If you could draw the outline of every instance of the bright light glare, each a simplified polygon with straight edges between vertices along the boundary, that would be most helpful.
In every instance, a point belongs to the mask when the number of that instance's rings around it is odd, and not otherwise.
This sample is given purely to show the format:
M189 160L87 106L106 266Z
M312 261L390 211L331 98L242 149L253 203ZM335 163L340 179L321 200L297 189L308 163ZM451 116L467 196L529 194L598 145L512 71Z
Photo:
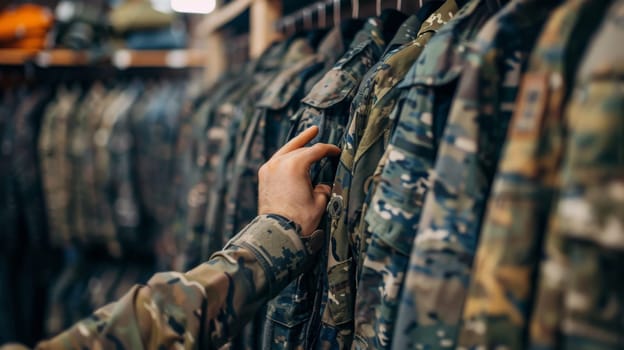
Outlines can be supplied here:
M216 0L171 0L171 7L175 12L190 13L195 13L206 14L211 12L215 10L216 4Z

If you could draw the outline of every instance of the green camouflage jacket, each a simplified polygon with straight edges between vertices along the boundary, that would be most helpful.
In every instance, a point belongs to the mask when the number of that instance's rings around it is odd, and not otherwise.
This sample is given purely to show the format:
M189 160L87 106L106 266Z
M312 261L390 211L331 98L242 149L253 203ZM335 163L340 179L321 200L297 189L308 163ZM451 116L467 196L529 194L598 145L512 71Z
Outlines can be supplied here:
M531 55L528 69L523 77L506 143L488 201L488 210L484 219L470 285L463 311L459 344L468 348L504 345L512 349L524 349L527 345L526 337L535 287L534 279L542 251L542 243L553 196L558 187L558 176L563 152L567 123L563 117L564 106L569 94L578 61L593 30L600 20L608 1L569 0L553 12ZM544 337L552 337L549 327L540 327L531 338L538 344L545 345ZM550 317L544 304L535 317L547 324ZM555 305L559 301L548 299ZM556 283L554 277L549 284Z
M49 230L49 238L52 245L63 246L70 241L70 226L68 213L69 209L70 183L70 167L66 144L69 140L68 128L70 115L73 111L81 94L76 88L71 90L61 87L57 93L55 100L50 102L43 115L38 145L39 157L39 164L46 203L46 211Z
M364 219L368 206L370 194L374 191L375 183L381 170L378 164L390 139L396 118L391 118L391 113L398 102L402 90L397 86L406 74L432 36L449 21L458 10L458 4L453 0L449 0L443 3L439 2L432 8L427 7L417 14L410 17L402 26L379 63L373 68L374 73L354 102L352 127L359 128L353 161L351 185L349 196L349 212L354 209L356 223L349 235L354 252L356 289L355 302L355 330L354 347L363 349L370 348L383 348L388 346L395 316L380 312L381 296L395 287L390 284L386 287L384 274L380 268L385 262L377 251L366 254L372 237Z
M429 346L442 348L455 345L463 303L470 279L473 258L479 236L481 219L506 132L507 124L513 110L516 93L523 65L543 24L558 1L513 0L483 26L474 40L457 47L465 56L466 64L441 138L436 160L431 177L410 259L410 264L405 281L402 304L407 308L401 329L394 336L412 338L403 340L407 347Z
M294 116L291 137L312 125L317 125L320 129L319 135L310 143L324 142L339 145L347 124L349 104L355 95L357 87L367 72L380 57L386 45L386 40L383 33L385 22L383 18L369 18L353 40L349 49L312 89L302 101L302 106ZM311 276L302 276L294 286L290 287L295 295L309 295L300 303L281 312L280 319L295 319L297 314L302 312L307 316L311 331L306 336L309 343L304 343L308 348L315 346L334 348L348 347L351 341L345 342L344 336L350 339L352 331L352 319L345 319L329 310L326 306L329 302L327 296L332 294L332 278L325 279L326 267L323 263ZM314 183L333 183L336 166L330 159L312 167L311 174ZM327 258L323 256L321 261L326 262ZM328 256L332 252L325 251Z
M361 28L355 35L346 53L342 55L311 89L309 93L302 99L300 106L291 119L290 139L314 124L319 127L319 134L310 144L319 142L339 144L347 122L349 105L355 93L355 89L366 72L381 54L383 47L376 38L380 36L378 19L372 19L363 24L360 20L347 23L355 29ZM273 336L265 337L263 346L267 348L285 349L302 347L311 348L320 343L318 337L326 283L322 277L326 271L323 263L327 260L322 257L321 262L315 269L299 277L272 301L268 304L266 328ZM332 183L336 165L327 159L318 164L314 164L310 171L313 183Z
M622 263L624 256L624 203L622 194L624 162L622 139L624 108L624 91L621 77L624 72L624 48L621 44L623 35L624 1L613 1L604 14L602 23L591 40L576 72L576 78L564 115L567 132L564 154L559 176L558 190L546 235L546 258L541 267L537 301L534 306L531 327L532 345L545 349L563 348L576 349L622 349L624 345L623 321L624 315L624 282L621 277L624 272ZM584 9L581 17L594 16L594 10ZM602 7L602 2L591 2L591 6Z
M299 64L285 70L274 80L258 104L264 111L267 122L263 137L276 140L264 143L268 146L273 145L270 153L275 152L275 146L280 146L293 136L293 130L304 106L301 102L303 93L307 95L328 72L351 43L357 29L363 25L360 21L353 21L333 29L324 37L315 54L307 63L305 59ZM267 305L266 319L263 326L261 349L294 349L309 348L318 324L319 318L312 318L311 314L319 312L318 303L320 296L317 292L319 264L314 270L301 275L272 300ZM280 119L279 129L270 126ZM262 148L261 144L255 146Z

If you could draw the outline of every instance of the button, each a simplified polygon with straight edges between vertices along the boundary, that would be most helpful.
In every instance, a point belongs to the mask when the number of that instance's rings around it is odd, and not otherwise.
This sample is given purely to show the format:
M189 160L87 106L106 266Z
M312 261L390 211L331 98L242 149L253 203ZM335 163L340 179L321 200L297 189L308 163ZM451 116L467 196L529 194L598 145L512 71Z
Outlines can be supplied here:
M343 208L343 200L342 196L332 193L332 196L327 206L327 211L331 218L337 218L341 215Z

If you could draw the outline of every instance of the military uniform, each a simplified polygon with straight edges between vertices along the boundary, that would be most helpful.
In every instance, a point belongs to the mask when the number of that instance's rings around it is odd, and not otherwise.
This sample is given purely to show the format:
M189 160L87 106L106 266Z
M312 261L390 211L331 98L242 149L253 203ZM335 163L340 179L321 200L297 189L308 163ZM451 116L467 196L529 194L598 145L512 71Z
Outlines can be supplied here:
M623 226L623 198L621 194L624 164L622 141L624 98L621 76L624 71L624 49L620 43L623 36L624 1L616 0L606 9L602 23L589 43L576 72L576 79L564 112L564 118L567 131L556 196L553 202L549 226L546 232L546 257L542 264L538 281L537 301L534 306L531 324L531 345L537 348L548 349L560 348L579 349L595 348L604 349L622 349L624 345L623 323L624 315L623 249L624 245ZM591 10L583 10L581 18L585 20L586 16L596 19L605 2L591 2ZM589 23L583 30L594 27ZM573 37L570 41L576 43L577 38ZM591 29L583 35L590 36Z
M292 136L313 125L319 126L319 134L311 143L323 142L335 144L339 144L347 122L349 104L356 93L355 89L366 73L381 55L385 46L383 18L370 18L356 35L349 49L310 91L302 101L302 106L293 117ZM298 279L296 284L290 285L283 295L289 292L307 296L299 302L281 305L272 302L276 314L282 319L293 319L294 315L303 314L305 318L310 318L309 322L306 347L325 346L331 342L336 346L341 340L337 341L335 335L349 320L331 320L331 315L326 310L326 289L331 287L325 278L315 277L324 274L321 266L310 276L303 276ZM312 183L332 183L335 167L328 159L311 168ZM319 317L323 311L323 325L319 324Z
M526 337L534 287L533 281L541 253L542 242L553 195L557 189L558 170L563 156L564 138L567 123L563 117L564 106L569 94L577 60L581 55L592 31L601 17L608 1L601 2L575 0L567 2L553 12L533 51L527 72L523 77L506 143L488 202L488 210L484 220L471 281L463 311L459 345L468 348L483 346L505 345L513 349L523 349L528 345ZM547 320L547 314L541 312L535 316ZM554 277L550 283L557 283Z
M484 25L474 40L456 48L465 56L464 71L442 136L427 195L423 207L417 234L413 244L408 272L403 292L404 304L408 303L410 312L405 313L408 322L403 321L404 328L396 332L396 337L403 337L406 347L423 346L447 347L455 344L463 302L469 282L473 256L476 247L482 214L492 178L497 165L509 118L512 110L522 66L537 34L557 1L538 4L531 1L512 1ZM519 37L517 32L529 33Z
M314 263L313 255L322 247L323 234L320 230L305 238L300 238L300 227L282 217L274 215L261 215L234 237L222 251L215 253L209 261L186 273L170 272L155 274L145 286L135 286L118 301L100 309L65 332L49 340L38 344L37 349L115 348L120 349L163 348L178 347L187 349L202 348L217 349L229 339L240 331L239 324L251 318L258 307L281 290L288 283Z
M7 310L9 325L7 329L14 332L7 334L0 332L1 338L29 342L43 335L42 324L38 320L42 319L45 306L45 294L48 283L47 279L52 266L45 262L50 253L47 243L47 224L45 218L45 206L37 154L37 132L40 128L41 116L50 97L49 91L41 89L16 88L12 95L15 99L14 110L11 115L4 116L4 134L2 138L2 151L6 167L3 171L8 176L1 181L7 181L5 189L8 197L2 210L6 220L3 224L14 225L2 227L3 235L10 235L6 241L8 246L2 248L3 263L11 269L3 272L3 288L6 299L0 301Z
M377 166L389 141L396 119L390 116L399 99L402 90L398 88L398 84L418 57L431 37L451 19L458 9L457 3L453 0L444 2L430 3L417 14L412 16L406 20L387 49L382 59L372 70L372 76L354 101L354 112L351 126L362 129L355 132L359 134L353 163L353 172L348 204L356 214L354 231L350 234L354 252L355 266L355 276L357 292L355 296L355 348L382 348L389 343L383 340L388 338L394 318L389 315L380 315L381 294L385 294L383 276L379 275L375 269L379 254L366 255L371 237L363 215L367 209L370 195L376 186L375 179L381 168Z
M266 129L264 137L271 141L264 146L256 144L256 148L265 149L265 157L269 157L293 135L293 131L297 126L297 121L304 106L301 102L303 94L308 94L327 73L351 43L356 29L363 24L359 21L351 21L342 26L333 28L324 38L313 56L280 73L270 85L258 104L259 108L265 113ZM315 292L318 281L316 268L314 272L306 273L300 276L267 304L266 318L262 332L262 349L286 349L309 348L317 332L319 318L310 317L318 310L320 294Z
M429 115L433 112L433 99L427 100L425 93L415 104L413 99L414 93L422 94L425 89L414 83L418 77L422 77L422 83L428 83L427 87L432 95L437 94L438 98L451 89L447 84L454 86L454 82L459 72L458 68L450 69L454 66L446 66L449 62L441 60L442 57L454 57L446 54L446 50L450 50L457 37L459 29L466 25L467 20L477 7L478 3L473 3L465 6L454 19L442 27L427 45L422 53L410 70L399 87L405 89L410 88L399 101L395 110L390 117L397 119L399 124L396 133L401 133L400 129L407 126L402 120L407 119L411 120ZM382 314L376 313L380 332L377 341L384 346L389 345L388 333L384 327L392 324L393 320L388 319ZM370 232L387 233L379 225L395 227L391 224L396 221L382 213L380 220L370 221ZM366 267L366 272L392 279L399 278L402 276L385 274L382 267L371 264ZM434 67L433 63L440 64L439 71L445 73L440 80L437 74L427 75L426 69ZM369 248L372 254L380 252L379 238L375 235ZM387 291L391 292L398 285L388 280ZM395 170L391 164L398 159L388 158L391 169ZM373 261L383 259L381 253L377 257L372 255ZM371 296L376 296L368 289L363 292ZM391 300L388 295L384 295L388 306ZM486 12L482 4L481 12L482 18ZM444 109L435 111L440 115L444 114ZM426 137L433 136L432 132L425 132ZM408 128L410 134L418 129ZM439 84L434 84L434 76ZM389 147L388 152L393 148L392 143ZM404 147L407 143L399 144ZM417 114L420 110L424 114ZM409 136L405 132L402 136ZM383 181L379 186L384 186ZM398 290L393 292L398 295ZM477 21L473 25L479 25ZM430 107L432 110L425 110ZM415 169L407 169L411 171Z

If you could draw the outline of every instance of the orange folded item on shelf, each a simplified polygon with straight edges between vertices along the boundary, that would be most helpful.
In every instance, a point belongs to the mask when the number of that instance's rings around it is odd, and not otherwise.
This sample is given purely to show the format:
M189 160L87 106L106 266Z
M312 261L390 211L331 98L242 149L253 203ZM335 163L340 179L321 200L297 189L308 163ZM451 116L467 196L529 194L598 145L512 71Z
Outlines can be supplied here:
M15 49L36 50L40 50L45 48L46 38L41 36L34 36L32 37L28 37L17 40L0 43L0 47L10 49Z
M48 8L33 4L24 4L22 5L8 8L0 12L0 46L6 47L3 42L15 42L27 37L29 38L38 37L45 38L46 33L53 27L54 19L52 12Z

